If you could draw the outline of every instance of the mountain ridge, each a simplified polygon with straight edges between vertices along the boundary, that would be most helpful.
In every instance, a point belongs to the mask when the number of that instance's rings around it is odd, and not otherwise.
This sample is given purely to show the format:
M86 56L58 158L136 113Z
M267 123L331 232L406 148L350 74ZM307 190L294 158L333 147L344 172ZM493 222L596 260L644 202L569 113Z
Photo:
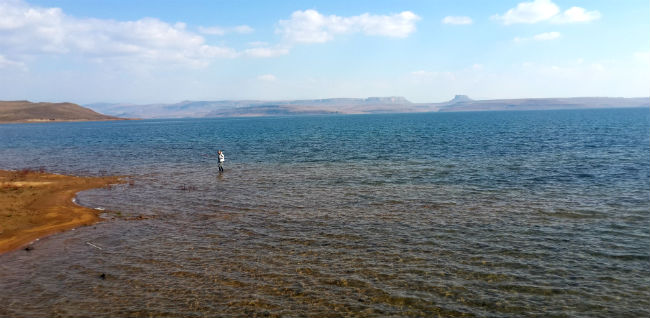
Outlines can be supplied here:
M85 105L88 107L113 116L140 118L183 118L228 117L277 116L345 114L401 113L479 111L575 109L600 108L640 107L650 107L650 97L629 98L615 97L580 97L558 98L530 98L508 99L475 100L466 95L457 95L449 101L436 103L414 103L400 96L357 98L339 98L284 100L241 100L185 101L169 104L148 104L144 105L128 104L110 104L102 103Z

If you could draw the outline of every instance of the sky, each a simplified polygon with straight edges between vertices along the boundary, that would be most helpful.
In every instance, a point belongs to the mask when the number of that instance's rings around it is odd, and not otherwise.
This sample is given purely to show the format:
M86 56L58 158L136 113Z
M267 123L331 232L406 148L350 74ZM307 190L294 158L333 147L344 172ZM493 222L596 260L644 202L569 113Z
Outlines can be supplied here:
M650 96L650 3L646 0L625 0L439 1L435 0L297 1L207 0L203 1L137 0L92 1L82 0L0 0L0 100L20 100L81 103L171 103L188 100L260 99L265 100L385 96L403 96L413 102L442 102L462 93L475 99L565 97L587 96L636 97Z

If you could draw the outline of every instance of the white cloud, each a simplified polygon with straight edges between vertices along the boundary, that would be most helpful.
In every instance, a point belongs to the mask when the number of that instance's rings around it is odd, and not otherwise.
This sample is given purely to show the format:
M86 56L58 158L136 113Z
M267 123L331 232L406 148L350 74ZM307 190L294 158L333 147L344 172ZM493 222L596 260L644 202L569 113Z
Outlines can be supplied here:
M443 24L464 25L468 25L473 23L472 19L470 17L464 16L447 16L441 20Z
M2 55L0 55L0 69L12 67L17 67L24 70L25 68L26 70L26 66L24 63L11 60L8 59Z
M244 55L251 57L257 57L264 58L280 56L289 54L289 49L284 47L278 47L274 48L268 47L255 47L244 50Z
M562 35L558 32L547 32L539 34L533 36L533 39L538 41L542 41L553 40L558 38Z
M230 33L246 34L254 32L254 29L249 26L245 25L239 25L241 26L229 27L218 27L220 26L204 27L202 26L198 27L198 31L203 34L210 35L216 35L221 36Z
M44 8L33 6L21 1L0 2L0 50L8 59L23 60L28 56L45 55L71 55L82 56L94 61L102 62L109 60L134 63L152 63L159 62L185 64L192 66L204 65L214 58L230 58L237 57L238 53L230 48L206 44L203 37L187 30L184 23L171 24L154 18L145 18L133 21L120 21L100 19L81 19L69 16L58 8Z
M550 19L551 18L560 12L559 7L549 0L535 0L532 2L525 2L519 3L515 8L509 9L504 15L495 15L491 18L502 21L503 24L508 25L518 23L535 23Z
M366 13L358 16L344 17L333 15L326 16L321 14L315 10L294 11L289 20L280 20L276 29L276 33L282 34L284 38L290 42L305 43L321 43L333 40L335 35L343 34L360 33L367 35L372 35L403 38L416 31L415 23L421 18L409 11L405 11L397 14L389 15L373 15Z
M510 9L502 15L493 15L492 18L501 22L506 25L521 23L526 23L531 24L546 21L559 24L568 23L589 22L600 18L601 14L597 11L588 11L583 8L574 6L561 13L560 8L550 0L535 0L531 2L521 2L514 8Z
M600 12L595 10L593 11L587 11L583 8L574 6L568 9L561 14L554 17L551 22L560 24L565 23L571 23L588 22L599 19L601 16Z
M273 82L277 80L276 76L275 76L271 74L266 74L262 75L259 75L257 78L258 80L266 82Z

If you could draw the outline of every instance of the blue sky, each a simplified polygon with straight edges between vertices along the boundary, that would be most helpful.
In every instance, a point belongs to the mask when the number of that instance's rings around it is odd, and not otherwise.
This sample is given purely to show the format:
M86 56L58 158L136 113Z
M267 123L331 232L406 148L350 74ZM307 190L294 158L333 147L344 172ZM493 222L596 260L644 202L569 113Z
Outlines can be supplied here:
M650 5L647 0L608 1L559 0L503 1L207 1L46 1L0 0L0 100L67 101L80 103L109 102L146 103L230 99L298 99L340 97L403 96L414 102L436 102L450 99L456 94L466 94L476 99L534 97L605 96L650 96Z

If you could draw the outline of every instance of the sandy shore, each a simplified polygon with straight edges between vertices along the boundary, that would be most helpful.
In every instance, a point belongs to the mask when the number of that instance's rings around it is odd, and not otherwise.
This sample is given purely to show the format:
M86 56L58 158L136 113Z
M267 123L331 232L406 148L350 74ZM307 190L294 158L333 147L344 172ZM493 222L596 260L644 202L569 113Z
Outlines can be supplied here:
M78 192L121 182L119 177L80 177L60 175L31 171L8 171L0 170L0 253L2 253L19 248L38 238L54 233L74 228L79 226L92 224L100 220L99 215L100 211L76 205L72 200Z

